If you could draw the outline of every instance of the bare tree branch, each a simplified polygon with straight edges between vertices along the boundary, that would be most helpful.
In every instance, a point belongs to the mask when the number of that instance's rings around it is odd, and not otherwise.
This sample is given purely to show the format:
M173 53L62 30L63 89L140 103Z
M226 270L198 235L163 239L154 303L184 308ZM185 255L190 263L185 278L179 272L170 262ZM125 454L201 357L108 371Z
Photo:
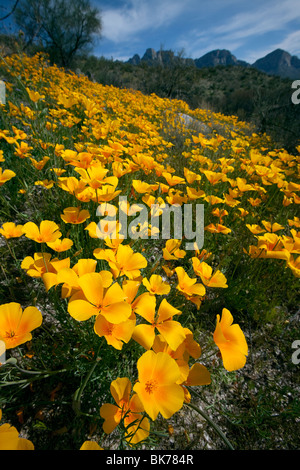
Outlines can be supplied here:
M0 17L0 21L2 21L6 19L12 14L13 14L18 4L19 0L16 0L16 1L11 11L5 16L1 18Z

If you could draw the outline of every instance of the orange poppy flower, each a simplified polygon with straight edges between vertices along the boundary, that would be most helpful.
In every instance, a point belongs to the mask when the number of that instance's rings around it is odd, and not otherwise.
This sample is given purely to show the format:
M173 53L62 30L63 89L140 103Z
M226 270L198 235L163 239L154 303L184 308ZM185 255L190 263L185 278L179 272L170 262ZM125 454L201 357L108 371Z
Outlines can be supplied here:
M186 182L184 178L174 175L172 175L168 172L163 172L162 175L166 180L169 186L174 186L178 184L186 184Z
M206 195L204 191L202 190L196 190L196 189L191 187L187 187L187 195L190 200L194 200L199 198L202 197L204 198Z
M231 232L231 229L222 225L222 224L210 224L203 229L212 233L219 233L226 234Z
M163 258L166 260L174 260L185 257L186 253L186 251L179 249L179 248L181 244L181 240L180 240L171 239L166 241L165 249L164 247L163 250Z
M100 314L104 316L109 322L114 324L119 323L128 319L132 312L130 305L125 301L126 297L120 285L116 282L108 287L103 286L107 286L100 273L86 273L78 279L78 283L84 295L77 298L75 293L71 298L68 305L68 311L72 317L79 321L83 321Z
M66 223L76 224L80 224L84 222L90 217L90 213L86 210L82 210L81 211L79 207L69 207L65 209L64 210L60 217Z
M81 276L88 273L95 272L96 268L97 261L92 259L80 259L76 265L71 268L67 266L59 270L56 277L56 284L62 284L62 289L61 294L62 298L71 297L75 292L82 291L78 281ZM103 283L103 287L109 287L112 282L112 277L111 273L102 271L100 273L102 277ZM43 278L44 281L45 274Z
M213 268L203 261L202 262L196 257L192 258L193 267L195 274L199 276L204 284L209 287L213 287L228 288L227 280L224 274L218 269L214 274L212 269Z
M73 243L73 241L72 240L68 238L63 238L65 239L57 239L53 242L47 242L47 246L48 246L52 249L57 252L63 252L68 250L72 247Z
M36 307L27 307L23 312L21 306L21 305L15 302L0 305L0 337L5 343L7 349L13 348L32 339L31 331L39 327L42 323L42 315Z
M138 180L133 180L132 183L132 187L139 193L148 193L154 191L156 191L159 187L159 185L157 184L149 184L144 181Z
M133 389L138 395L143 405L146 412L152 420L156 419L159 413L167 420L183 406L184 398L184 392L181 386L176 383L180 375L180 370L175 360L168 354L164 352L158 352L157 355L154 351L150 350L142 355L137 362L138 374L138 382L135 383Z
M178 266L175 270L178 277L178 282L177 289L188 296L188 297L197 295L202 296L204 296L206 292L205 288L202 284L198 284L196 278L190 278L183 268Z
M80 450L99 450L103 450L105 449L101 448L97 442L90 440L88 440L84 442L80 448Z
M59 231L59 227L54 221L45 220L40 223L40 226L37 226L34 222L29 222L24 225L24 233L26 237L31 239L39 243L48 242L54 242L63 235Z
M32 442L24 438L19 437L19 433L15 427L7 423L5 423L0 426L0 451L5 450L34 450L34 446ZM0 409L0 421L2 417L2 412Z
M16 173L11 170L5 169L4 172L0 166L0 187L6 182L10 180L11 179L16 176Z
M23 235L23 226L21 225L16 225L15 223L11 222L7 222L2 225L2 228L0 228L0 234L7 239L20 237L21 236Z
M144 293L136 300L133 311L143 317L149 324L140 324L135 327L132 338L148 350L152 347L155 337L155 330L156 328L174 351L185 339L185 331L180 323L172 319L174 315L182 314L180 311L168 303L166 299L163 299L158 309L157 316L155 315L156 311L156 297L148 293Z
M123 322L116 324L110 323L103 315L98 315L95 321L94 328L95 333L101 337L105 337L107 344L111 345L116 349L121 350L123 346L123 343L128 343L132 336L136 322L135 318L132 319L130 318Z
M31 90L27 87L26 86L26 90L28 94L30 99L35 103L41 99L42 101L45 97L45 95L40 95L40 93L36 91L32 90Z
M170 286L168 283L164 282L161 276L153 274L148 281L148 279L144 278L143 281L142 281L147 290L152 294L161 295L167 295L170 291Z
M125 428L125 439L130 444L135 444L144 440L149 436L150 424L148 418L143 416L144 408L137 394L130 395L132 386L130 380L126 377L115 379L111 384L110 391L115 401L116 405L107 403L101 406L100 411L100 416L105 420L103 424L103 429L105 433L109 434L123 421Z
M134 279L140 276L140 269L147 267L147 260L143 255L139 253L135 253L132 248L128 245L120 244L116 252L112 250L108 249L105 250L101 249L95 249L93 253L97 259L105 259L108 263L115 278L124 275L130 279Z
M223 308L221 321L220 319L220 315L217 315L217 322L213 337L215 343L220 350L224 366L226 370L231 371L244 367L248 353L248 346L243 332L238 324L233 324L233 318L231 312L225 308Z

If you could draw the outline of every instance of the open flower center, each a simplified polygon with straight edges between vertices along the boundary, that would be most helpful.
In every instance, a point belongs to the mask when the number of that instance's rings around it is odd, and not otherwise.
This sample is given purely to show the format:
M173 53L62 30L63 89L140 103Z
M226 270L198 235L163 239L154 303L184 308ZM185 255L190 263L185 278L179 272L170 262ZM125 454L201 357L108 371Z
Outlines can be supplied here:
M112 335L113 334L114 326L112 323L111 325L107 325L105 329L105 335L108 336Z
M147 393L151 394L156 390L158 386L158 382L154 379L150 380L145 383L145 389Z
M15 332L12 330L6 332L6 337L9 338L13 338L15 336Z

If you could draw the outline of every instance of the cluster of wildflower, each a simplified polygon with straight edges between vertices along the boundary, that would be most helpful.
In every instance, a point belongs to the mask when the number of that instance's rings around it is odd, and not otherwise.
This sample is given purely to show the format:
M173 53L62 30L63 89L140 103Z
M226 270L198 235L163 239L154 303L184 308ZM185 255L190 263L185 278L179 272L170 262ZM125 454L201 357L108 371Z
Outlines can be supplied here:
M92 320L95 334L105 339L107 346L119 350L132 341L146 350L137 361L137 374L132 385L129 377L116 377L109 386L115 403L104 403L100 409L104 431L109 434L122 422L125 426L125 438L130 445L146 440L150 431L150 420L154 422L159 414L168 419L191 400L189 387L211 384L211 372L200 362L201 348L192 330L181 323L187 305L201 313L201 305L209 300L211 291L228 288L227 276L214 261L221 255L210 251L212 246L217 247L221 237L234 244L237 233L249 232L257 238L257 244L244 247L244 254L250 258L273 258L284 261L295 277L300 277L300 221L295 215L299 201L299 158L281 149L270 150L268 138L249 132L249 126L232 117L227 117L200 110L191 111L185 103L93 83L85 77L69 73L50 65L38 54L33 58L13 56L6 58L3 68L12 78L7 83L7 106L2 109L10 126L0 130L1 144L0 162L5 163L7 153L11 168L23 167L32 177L33 187L29 188L22 173L0 167L0 183L3 194L12 177L24 199L37 185L43 193L56 192L57 215L55 220L30 221L22 225L10 219L1 225L0 234L8 243L11 238L25 237L42 248L22 259L21 267L31 278L40 279L48 293L55 289L67 303L67 314L79 323ZM154 206L194 204L198 202L204 205L207 223L203 226L208 240L204 249L185 250L181 240L172 237L163 244L157 242L157 257L153 266L151 256L156 240L140 237L142 233L153 233L150 220L137 229L133 241L116 235L122 231L121 212L129 218L135 216L137 203L142 203L150 209ZM245 335L225 305L221 312L216 312L213 338L226 370L233 371L244 367L248 351ZM42 324L42 315L36 307L28 307L23 311L19 304L11 302L0 305L0 337L9 349L29 341L33 330ZM213 119L223 125L224 136L212 131L210 135L199 134L181 125L182 148L180 156L176 147L179 113L186 113L209 124ZM268 215L267 207L275 196L285 211L279 221L261 219L260 213ZM103 216L113 208L118 217L117 224L97 219L99 207ZM22 100L11 98L20 80L24 88ZM83 247L75 230L80 230L89 242ZM127 196L127 204L116 204L118 196ZM86 246L93 247L88 254Z

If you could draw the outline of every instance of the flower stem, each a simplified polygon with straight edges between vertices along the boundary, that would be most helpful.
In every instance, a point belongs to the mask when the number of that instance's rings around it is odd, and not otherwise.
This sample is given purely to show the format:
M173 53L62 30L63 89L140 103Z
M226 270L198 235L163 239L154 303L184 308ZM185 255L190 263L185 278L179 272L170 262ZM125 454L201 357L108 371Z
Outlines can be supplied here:
M72 407L76 414L81 414L80 408L81 404L81 397L86 386L96 367L100 361L101 359L99 356L99 352L103 344L104 340L100 343L98 350L95 361L93 365L88 373L85 378L83 383L82 384L75 392L73 398L73 402Z
M230 442L222 431L203 410L201 410L196 406L191 403L188 403L187 405L194 410L200 414L214 429L221 438L226 444L229 448L229 449L234 450L234 448Z

